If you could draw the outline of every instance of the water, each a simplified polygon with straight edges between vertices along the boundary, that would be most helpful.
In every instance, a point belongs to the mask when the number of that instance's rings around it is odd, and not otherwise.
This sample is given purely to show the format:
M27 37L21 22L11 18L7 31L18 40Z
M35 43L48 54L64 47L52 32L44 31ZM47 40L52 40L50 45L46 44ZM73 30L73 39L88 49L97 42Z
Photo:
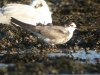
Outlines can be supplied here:
M49 58L62 57L68 57L72 58L73 56L73 59L77 60L78 59L83 61L80 62L84 62L83 60L85 60L85 62L89 63L94 64L98 63L97 62L97 59L100 59L100 52L96 52L95 50L90 50L87 52L84 50L80 50L75 52L73 51L68 52L70 53L49 53L48 56Z

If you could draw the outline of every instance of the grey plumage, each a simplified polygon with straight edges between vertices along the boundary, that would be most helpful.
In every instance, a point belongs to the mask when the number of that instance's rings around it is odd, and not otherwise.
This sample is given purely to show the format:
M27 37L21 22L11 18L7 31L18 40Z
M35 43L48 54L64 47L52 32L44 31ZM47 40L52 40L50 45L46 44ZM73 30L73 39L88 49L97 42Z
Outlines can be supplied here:
M35 35L41 40L46 43L54 45L52 44L61 44L65 43L70 40L73 35L73 31L74 31L76 26L73 22L69 27L59 26L35 26L27 24L24 23L17 20L13 18L11 20L12 22L17 24L23 28L24 28L33 32L34 36Z

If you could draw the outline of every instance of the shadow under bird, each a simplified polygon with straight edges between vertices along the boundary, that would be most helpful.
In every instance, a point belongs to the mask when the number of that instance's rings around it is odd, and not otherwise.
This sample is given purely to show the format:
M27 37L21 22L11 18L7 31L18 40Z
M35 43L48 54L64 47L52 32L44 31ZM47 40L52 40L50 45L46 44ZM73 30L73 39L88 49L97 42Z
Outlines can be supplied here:
M49 26L51 25L47 26L35 26L24 23L14 18L11 19L11 20L13 24L17 24L23 28L26 29L30 31L41 40L47 44L53 45L62 44L66 43L68 41L72 38L74 30L76 29L76 24L73 22L69 25L65 27L66 26L53 26L55 25Z

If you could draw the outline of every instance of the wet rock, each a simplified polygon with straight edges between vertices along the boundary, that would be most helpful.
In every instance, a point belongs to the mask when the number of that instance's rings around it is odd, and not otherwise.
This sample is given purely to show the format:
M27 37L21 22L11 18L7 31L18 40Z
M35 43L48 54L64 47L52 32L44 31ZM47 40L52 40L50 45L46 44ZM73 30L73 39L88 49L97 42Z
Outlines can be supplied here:
M7 25L0 24L0 63L14 63L18 65L16 66L12 66L10 64L9 69L7 64L3 64L5 65L2 67L0 67L0 74L7 74L8 72L15 71L15 74L26 74L26 73L31 75L34 71L34 74L65 74L71 74L82 73L80 74L87 73L96 73L96 74L100 73L100 58L95 54L100 52L100 22L99 13L100 8L99 6L100 0L57 0L48 0L48 4L50 4L51 8L52 12L53 10L53 16L52 14L53 20L53 24L56 25L64 25L72 21L74 21L77 25L78 29L75 32L73 38L67 43L56 47L59 49L54 49L52 50L47 47L50 47L43 44L45 43L43 43L36 38L38 37L33 36L31 32L28 31L18 27L15 27L12 25L9 26ZM15 2L28 4L31 1L23 0L2 0L4 1L0 1L0 7L1 7L7 3ZM71 54L67 57L65 55L62 57L52 59L47 57L48 54L51 53L58 53L56 52L60 53L64 52L64 54L67 53ZM88 52L92 49L94 53L93 56L95 56L95 60L89 59L89 57L91 57L92 53L90 52ZM89 61L91 60L93 62L97 61L97 64L90 64ZM68 52L71 50L73 50L73 57L71 56L72 52ZM30 73L25 72L28 70ZM85 59L87 55L88 58L86 59ZM83 62L82 64L80 61L84 61ZM81 50L84 50L82 53ZM76 52L76 56L74 56L75 54ZM84 63L84 62L88 62L86 63ZM16 69L15 67L16 67L18 68ZM77 56L79 55L80 57Z

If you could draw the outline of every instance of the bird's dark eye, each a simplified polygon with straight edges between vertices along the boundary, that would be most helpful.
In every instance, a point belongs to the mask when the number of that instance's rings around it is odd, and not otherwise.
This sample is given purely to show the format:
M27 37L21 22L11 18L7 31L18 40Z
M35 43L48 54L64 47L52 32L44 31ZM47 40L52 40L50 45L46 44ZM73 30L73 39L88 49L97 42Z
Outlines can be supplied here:
M37 6L33 6L36 8L37 8Z
M39 7L42 7L43 6L42 2L40 5L39 3Z
M73 27L73 25L69 25L72 27Z
M41 3L34 6L36 8L42 7L44 5Z

